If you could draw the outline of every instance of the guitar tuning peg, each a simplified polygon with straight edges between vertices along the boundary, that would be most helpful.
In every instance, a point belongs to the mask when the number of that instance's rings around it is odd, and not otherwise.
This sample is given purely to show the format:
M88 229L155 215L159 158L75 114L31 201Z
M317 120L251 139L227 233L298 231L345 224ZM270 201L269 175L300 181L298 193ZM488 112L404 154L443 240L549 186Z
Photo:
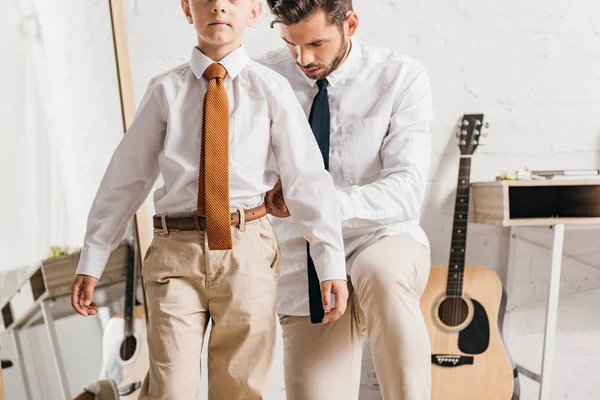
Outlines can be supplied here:
M462 125L464 126L468 126L469 124L470 123L466 120L463 120Z
M480 120L476 120L475 125L477 126L481 126L481 124L482 124Z
M484 124L484 128L488 129L489 127L489 122L487 122Z

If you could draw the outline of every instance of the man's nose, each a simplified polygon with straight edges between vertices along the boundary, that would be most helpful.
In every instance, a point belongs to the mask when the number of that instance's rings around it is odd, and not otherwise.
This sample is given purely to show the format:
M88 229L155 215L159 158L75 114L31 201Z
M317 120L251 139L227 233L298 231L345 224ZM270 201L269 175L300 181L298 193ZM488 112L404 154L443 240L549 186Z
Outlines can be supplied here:
M302 66L306 66L312 63L313 63L314 59L312 52L302 48L298 47L296 51L297 53L297 62Z

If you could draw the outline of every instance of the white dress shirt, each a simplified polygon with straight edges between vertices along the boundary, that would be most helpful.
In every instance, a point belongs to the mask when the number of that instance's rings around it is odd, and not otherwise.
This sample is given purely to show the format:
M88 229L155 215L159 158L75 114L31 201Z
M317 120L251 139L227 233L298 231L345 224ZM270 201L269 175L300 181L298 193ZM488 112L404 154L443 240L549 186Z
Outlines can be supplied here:
M329 170L336 185L340 205L347 264L349 273L353 261L360 251L387 235L411 234L424 246L429 247L429 242L419 223L421 208L425 193L431 158L431 137L430 126L433 116L430 82L424 68L413 59L389 50L367 46L359 40L352 39L352 48L345 62L327 77L331 120L330 153ZM271 218L276 230L282 254L282 266L278 294L278 312L287 315L309 315L307 287L305 243L291 220ZM295 63L287 48L266 53L259 61L287 78L308 115L318 88L315 80L308 78Z
M250 60L244 48L240 47L220 61L228 73L223 82L229 99L230 147L230 207L251 208L261 204L265 193L275 185L280 174L287 203L298 229L309 242L320 280L346 279L345 262L338 203L332 178L326 170L316 141L301 106L287 80L268 68ZM197 203L197 191L203 115L203 104L208 82L203 76L205 69L214 62L195 48L189 62L151 79L133 122L114 153L100 186L89 214L84 244L77 273L100 277L110 254L122 239L128 223L150 191L161 173L165 184L154 192L155 211L159 214L195 212ZM275 160L277 171L267 165L269 159Z

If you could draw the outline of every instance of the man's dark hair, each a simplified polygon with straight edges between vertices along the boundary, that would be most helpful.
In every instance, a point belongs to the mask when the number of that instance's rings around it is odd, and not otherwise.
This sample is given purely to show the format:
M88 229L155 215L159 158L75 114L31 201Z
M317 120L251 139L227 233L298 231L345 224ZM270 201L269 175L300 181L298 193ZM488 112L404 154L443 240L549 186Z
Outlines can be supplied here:
M276 20L271 23L271 27L278 23L286 25L293 25L301 21L310 15L320 10L324 12L329 23L342 28L348 12L353 10L352 4L352 0L266 0Z

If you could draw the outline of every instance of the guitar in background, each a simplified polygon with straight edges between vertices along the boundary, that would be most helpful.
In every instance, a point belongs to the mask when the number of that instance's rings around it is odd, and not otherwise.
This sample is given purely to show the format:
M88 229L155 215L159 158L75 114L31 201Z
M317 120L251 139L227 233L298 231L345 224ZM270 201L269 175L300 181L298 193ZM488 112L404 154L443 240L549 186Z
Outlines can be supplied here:
M121 400L134 400L138 398L140 388L149 367L149 356L147 343L145 310L143 305L136 305L137 272L141 258L137 240L130 242L130 251L133 267L128 269L126 281L125 302L124 313L115 315L108 323L103 336L103 363L101 371L101 379L113 379L117 385Z
M513 370L498 328L498 315L502 298L502 284L497 275L488 268L465 265L468 210L469 204L471 158L478 146L483 125L483 114L463 116L459 137L460 159L449 265L432 267L427 286L421 298L421 309L429 332L432 354L432 400L510 400L513 393Z

